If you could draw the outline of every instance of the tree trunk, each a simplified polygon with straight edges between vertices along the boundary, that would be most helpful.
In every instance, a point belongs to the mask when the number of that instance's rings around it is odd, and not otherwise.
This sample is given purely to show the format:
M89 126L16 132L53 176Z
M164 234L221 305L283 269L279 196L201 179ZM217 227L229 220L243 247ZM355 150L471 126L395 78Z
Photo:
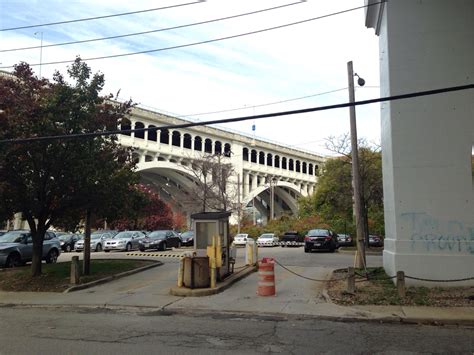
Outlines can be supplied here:
M87 209L86 213L85 226L84 246L83 255L83 275L90 275L90 257L91 249L90 251L91 229L91 210Z
M39 277L42 273L42 264L43 244L45 232L45 227L39 225L35 228L29 228L32 230L33 250L32 256L31 275L33 277ZM36 231L33 230L36 229Z

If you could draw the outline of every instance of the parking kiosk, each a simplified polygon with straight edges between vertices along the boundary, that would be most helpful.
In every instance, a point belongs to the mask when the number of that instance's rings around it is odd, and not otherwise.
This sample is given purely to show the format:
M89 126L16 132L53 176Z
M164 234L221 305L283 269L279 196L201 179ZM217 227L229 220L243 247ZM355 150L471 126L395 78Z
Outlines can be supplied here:
M229 224L229 217L232 212L203 212L191 215L194 233L194 252L197 257L209 257L209 265L211 272L211 288L212 286L212 270L215 269L215 276L218 281L224 278L230 271L230 256L229 249L230 245Z

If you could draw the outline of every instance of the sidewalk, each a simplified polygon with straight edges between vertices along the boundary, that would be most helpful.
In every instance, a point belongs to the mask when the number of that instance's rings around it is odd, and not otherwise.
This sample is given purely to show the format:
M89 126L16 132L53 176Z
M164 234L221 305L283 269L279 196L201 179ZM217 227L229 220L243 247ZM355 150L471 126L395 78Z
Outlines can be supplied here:
M296 276L278 267L275 271L276 285L276 296L261 297L256 294L258 278L258 274L249 268L240 269L239 273L218 284L219 293L201 297L187 297L171 295L170 289L175 287L179 260L168 261L163 265L86 289L68 293L0 292L0 306L37 307L75 307L147 310L186 314L220 314L247 317L316 318L345 321L367 321L435 324L449 324L474 325L474 307L454 308L389 306L341 306L331 303L325 295L324 283L311 281ZM307 277L318 279L328 279L333 271L331 268L317 267L293 267L294 271Z

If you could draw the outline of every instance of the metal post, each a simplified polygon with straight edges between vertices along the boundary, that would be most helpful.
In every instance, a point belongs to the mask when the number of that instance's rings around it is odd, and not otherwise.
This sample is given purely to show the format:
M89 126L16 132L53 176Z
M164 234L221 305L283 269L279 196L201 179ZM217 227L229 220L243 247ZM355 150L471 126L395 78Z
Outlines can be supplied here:
M238 174L237 177L238 181L237 182L237 189L238 207L238 222L237 229L238 227L237 233L240 234L241 224L241 195L240 188L241 190L240 178L240 174Z
M270 205L271 209L271 213L270 220L273 220L274 218L274 189L273 180L270 180L271 190L271 203Z
M255 203L255 195L252 200L252 204L253 216L253 225L256 225L256 218Z
M366 264L364 237L364 229L362 217L361 194L362 193L361 186L358 152L356 118L355 106L350 106L350 117L352 161L353 188L354 192L354 204L356 228L358 257L356 263L358 268L364 268ZM352 61L347 62L349 94L349 102L351 103L355 102L354 81L353 65Z

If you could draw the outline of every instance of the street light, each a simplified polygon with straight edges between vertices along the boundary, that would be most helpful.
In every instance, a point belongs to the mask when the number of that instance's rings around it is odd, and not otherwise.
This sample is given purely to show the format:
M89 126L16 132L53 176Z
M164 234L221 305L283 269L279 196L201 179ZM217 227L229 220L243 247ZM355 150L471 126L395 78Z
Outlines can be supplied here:
M275 184L277 181L277 179L273 177L270 181L271 193L270 200L271 198L270 205L270 220L273 220L275 216L275 212L274 214L275 208L275 194L274 190L275 188Z
M358 268L365 268L366 263L365 250L365 235L362 217L362 200L361 196L362 192L359 163L357 140L356 114L355 110L355 106L351 105L350 108L350 124L351 134L352 166L354 200L354 209L356 226L357 252L356 264ZM353 72L353 65L352 61L347 62L349 94L349 103L355 103L354 76L358 76L358 84L362 86L365 84L365 80Z

